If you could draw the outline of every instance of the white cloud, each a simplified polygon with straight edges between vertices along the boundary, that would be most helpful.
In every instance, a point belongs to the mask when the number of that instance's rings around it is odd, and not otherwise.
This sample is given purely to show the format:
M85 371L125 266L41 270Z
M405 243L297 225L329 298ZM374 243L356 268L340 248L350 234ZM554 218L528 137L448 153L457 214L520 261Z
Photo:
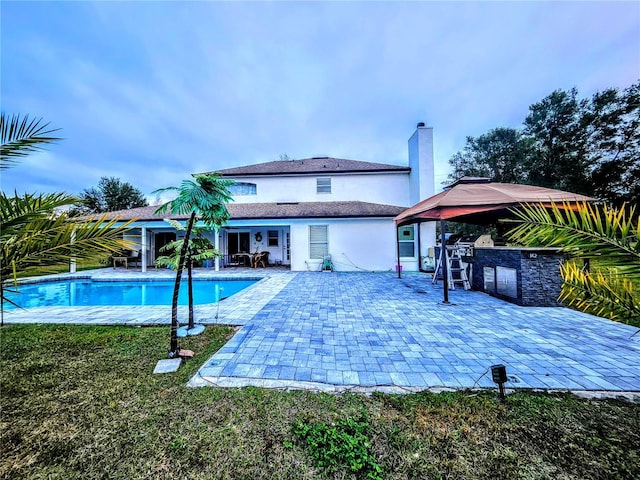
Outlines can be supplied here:
M354 3L100 2L96 3L11 3L3 6L3 109L40 115L63 129L64 142L51 147L50 167L20 168L21 176L11 178L26 188L56 185L55 172L61 173L58 186L69 185L76 191L95 185L101 175L118 176L147 192L162 186L176 184L191 173L277 159L282 152L296 158L322 154L389 163L406 163L406 142L418 120L434 126L437 176L446 176L448 157L463 147L466 135L479 135L496 126L519 126L531 104L558 88L578 87L582 96L609 86L626 87L640 76L640 15L636 6L622 3L513 3L463 2Z

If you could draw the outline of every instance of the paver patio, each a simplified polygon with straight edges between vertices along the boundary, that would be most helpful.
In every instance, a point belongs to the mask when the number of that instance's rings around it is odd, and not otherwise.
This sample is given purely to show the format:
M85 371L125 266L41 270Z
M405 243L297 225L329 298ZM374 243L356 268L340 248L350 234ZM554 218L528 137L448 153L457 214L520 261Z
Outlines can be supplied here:
M405 274L401 280L391 273L294 273L266 269L250 273L267 276L255 285L221 302L218 311L215 305L197 307L196 315L199 322L244 325L234 337L202 366L190 382L191 386L214 385L234 387L250 385L277 388L311 388L330 391L353 390L412 391L436 387L494 387L487 370L493 364L502 363L507 366L509 388L524 388L640 392L640 334L632 336L638 329L564 308L520 307L480 293L458 289L450 293L451 305L442 305L441 285L432 286L430 276L423 274ZM126 324L168 324L169 307L75 307L11 312L4 318L7 323L42 323L44 318L57 323ZM106 269L93 275L104 277L142 274ZM146 276L165 276L171 272L149 272ZM198 276L216 276L204 270ZM217 275L230 276L227 271Z
M457 290L450 294L451 305L443 305L441 287L433 286L428 275L406 275L400 281L394 274L344 273L299 273L226 345L205 364L191 381L192 385L216 384L226 386L252 385L274 387L302 387L335 390L350 388L394 391L400 389L420 390L429 387L495 387L486 371L492 364L505 363L510 378L509 387L553 389L640 391L640 335L633 336L635 328L563 308L543 308L521 307L499 300L482 293Z

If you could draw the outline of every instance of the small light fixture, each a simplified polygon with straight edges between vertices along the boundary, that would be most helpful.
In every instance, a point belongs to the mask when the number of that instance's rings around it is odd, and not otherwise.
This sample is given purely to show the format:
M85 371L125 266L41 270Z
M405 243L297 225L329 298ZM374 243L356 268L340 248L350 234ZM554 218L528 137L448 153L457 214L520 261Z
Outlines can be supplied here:
M505 397L504 388L504 383L508 381L508 379L505 366L501 364L497 364L491 366L492 379L494 383L498 384L499 388L500 396L501 401L504 401Z

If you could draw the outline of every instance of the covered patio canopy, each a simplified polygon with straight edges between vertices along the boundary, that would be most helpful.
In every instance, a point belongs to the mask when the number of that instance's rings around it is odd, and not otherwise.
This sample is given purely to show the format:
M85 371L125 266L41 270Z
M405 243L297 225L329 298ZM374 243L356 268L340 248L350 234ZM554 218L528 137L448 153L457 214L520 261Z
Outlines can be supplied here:
M448 187L442 192L426 199L411 207L395 217L396 227L429 221L441 221L441 245L446 246L445 236L446 220L481 225L488 225L501 218L508 218L512 216L510 209L526 203L540 203L549 206L553 203L595 201L591 197L559 190L529 185L498 183L493 183L489 178L479 177L463 177ZM447 262L442 262L444 294L444 303L448 303L448 291ZM400 263L398 246L398 264ZM397 274L400 278L400 268Z
M482 225L490 223L497 218L505 218L509 216L508 210L524 203L541 203L549 205L553 203L593 201L593 198L578 194L548 188L529 185L500 183L493 183L489 178L477 177L463 177L448 187L445 191L428 198L409 208L395 218L396 225L399 226L427 221L452 220L459 222Z

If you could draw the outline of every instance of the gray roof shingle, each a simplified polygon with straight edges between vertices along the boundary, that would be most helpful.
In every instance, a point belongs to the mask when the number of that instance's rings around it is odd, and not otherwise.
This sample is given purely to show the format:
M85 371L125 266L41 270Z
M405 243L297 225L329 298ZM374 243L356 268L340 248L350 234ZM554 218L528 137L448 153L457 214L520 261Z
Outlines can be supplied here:
M409 172L410 168L406 166L376 163L334 158L330 157L314 157L310 158L297 160L281 160L220 170L215 172L224 177L253 176L292 174L302 174L306 175L315 174L327 174L363 172Z
M369 217L395 217L407 208L405 207L356 201L338 201L334 202L301 202L228 204L228 209L231 215L231 220L249 219L308 218L346 218ZM136 219L141 221L160 220L166 218L179 219L187 219L189 215L158 214L154 213L159 206L149 206L123 210L108 213L109 218L119 217L120 220Z

